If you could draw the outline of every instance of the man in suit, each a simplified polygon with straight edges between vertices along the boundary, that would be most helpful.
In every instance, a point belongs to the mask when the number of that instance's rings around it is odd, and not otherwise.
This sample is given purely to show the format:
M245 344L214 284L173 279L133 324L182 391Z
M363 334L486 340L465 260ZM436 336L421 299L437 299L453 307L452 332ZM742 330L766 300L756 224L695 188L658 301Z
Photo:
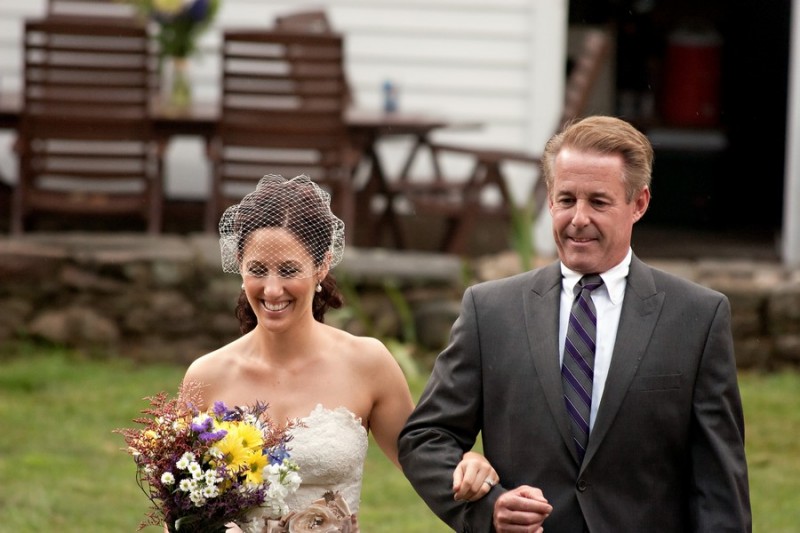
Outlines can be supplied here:
M484 532L611 533L750 532L751 524L743 420L730 327L730 306L724 295L647 266L631 252L632 226L644 215L649 203L653 150L647 138L626 122L612 117L590 117L569 125L548 141L542 163L560 262L515 276L467 288L448 345L437 359L429 383L399 439L400 460L406 476L433 511L456 531ZM464 451L471 449L480 433L485 453L501 478L485 480L493 487L487 497L472 503L453 500L449 479Z

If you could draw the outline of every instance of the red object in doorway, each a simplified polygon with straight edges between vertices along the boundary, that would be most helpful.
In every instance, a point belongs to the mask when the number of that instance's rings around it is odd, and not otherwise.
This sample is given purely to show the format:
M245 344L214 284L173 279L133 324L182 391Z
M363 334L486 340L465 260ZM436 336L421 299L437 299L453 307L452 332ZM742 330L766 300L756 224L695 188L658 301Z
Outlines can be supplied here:
M720 112L719 98L720 82L721 39L715 32L693 33L686 31L678 31L669 36L665 65L665 76L664 91L662 95L662 117L667 125L681 127L713 127L718 125Z

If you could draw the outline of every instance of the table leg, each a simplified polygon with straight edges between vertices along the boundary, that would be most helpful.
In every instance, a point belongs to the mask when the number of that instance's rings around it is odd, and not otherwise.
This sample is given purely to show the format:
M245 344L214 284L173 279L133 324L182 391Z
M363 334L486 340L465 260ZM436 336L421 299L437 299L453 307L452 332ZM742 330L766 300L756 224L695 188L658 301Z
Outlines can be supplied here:
M467 252L470 237L476 225L477 219L481 211L480 194L488 172L483 162L477 158L470 178L463 184L461 205L459 209L446 217L447 225L444 237L441 242L440 249L450 254L462 255Z
M414 143L403 165L398 179L401 181L407 181L409 176L410 171L414 161L421 147L428 145L427 135L425 134L414 135ZM438 164L434 158L434 165L439 165ZM436 169L438 176L438 166Z
M510 218L513 207L513 201L501 168L501 160L494 158L477 158L471 178L464 184L462 207L458 212L448 217L448 227L440 248L449 253L462 254L467 251L470 237L474 231L480 216L489 214L481 204L481 194L485 187L493 184L498 188L501 198L496 214Z
M379 246L382 230L388 227L395 246L400 249L405 248L405 240L393 204L395 194L388 183L383 167L374 142L370 142L365 150L366 158L370 167L368 179L364 187L359 193L359 198L357 202L358 220L365 224L368 220L371 224L366 244L372 246ZM386 204L381 212L374 218L371 209L371 200L377 196L384 196Z

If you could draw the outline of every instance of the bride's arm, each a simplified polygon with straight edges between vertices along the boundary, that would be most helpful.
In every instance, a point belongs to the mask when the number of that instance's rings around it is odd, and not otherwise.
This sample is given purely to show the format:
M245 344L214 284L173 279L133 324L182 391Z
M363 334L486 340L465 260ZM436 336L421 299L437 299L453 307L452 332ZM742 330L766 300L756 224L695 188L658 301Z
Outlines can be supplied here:
M481 454L471 451L464 454L461 461L456 467L453 474L453 490L455 500L461 500L475 501L486 495L499 481L499 476L487 459Z
M377 340L373 340L374 355L370 357L371 363L362 376L373 392L373 403L368 422L368 426L376 442L386 456L399 468L397 440L401 431L413 409L413 402L407 381L399 365L385 346Z
M399 366L386 347L380 344L376 361L381 362L371 373L371 382L375 391L376 399L370 417L369 426L375 440L389 459L399 468L397 441L399 434L413 409L413 403L407 382ZM474 501L484 497L498 481L498 475L487 459L481 454L469 451L465 453L453 473L453 491L455 499Z

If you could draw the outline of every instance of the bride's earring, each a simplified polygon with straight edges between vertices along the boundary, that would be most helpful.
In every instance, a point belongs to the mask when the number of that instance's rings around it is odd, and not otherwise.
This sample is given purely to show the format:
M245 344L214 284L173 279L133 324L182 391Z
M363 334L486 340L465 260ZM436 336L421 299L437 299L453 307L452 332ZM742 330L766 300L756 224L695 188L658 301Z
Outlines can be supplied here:
M244 283L242 283L241 288L243 291L245 288L245 287Z
M315 288L315 292L320 293L322 291L321 282L318 282Z

